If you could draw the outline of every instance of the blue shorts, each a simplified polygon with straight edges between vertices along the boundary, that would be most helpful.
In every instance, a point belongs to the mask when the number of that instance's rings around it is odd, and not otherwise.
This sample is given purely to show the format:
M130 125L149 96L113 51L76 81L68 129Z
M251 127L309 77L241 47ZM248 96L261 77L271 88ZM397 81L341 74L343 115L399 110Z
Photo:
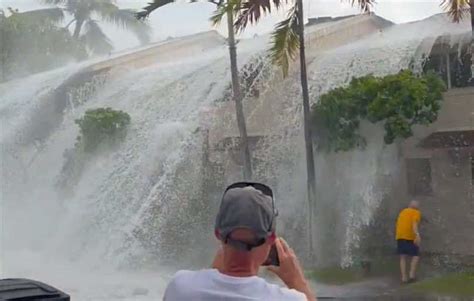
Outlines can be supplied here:
M419 247L415 244L413 240L408 240L401 239L397 240L397 254L401 255L414 256L419 256Z

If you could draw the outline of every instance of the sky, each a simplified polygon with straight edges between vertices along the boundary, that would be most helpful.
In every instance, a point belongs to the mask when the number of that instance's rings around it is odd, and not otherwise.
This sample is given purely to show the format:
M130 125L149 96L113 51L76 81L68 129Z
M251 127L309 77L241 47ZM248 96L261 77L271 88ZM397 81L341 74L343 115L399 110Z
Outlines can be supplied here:
M226 36L225 24L213 29L208 19L216 7L214 5L206 2L189 4L181 0L176 3L168 5L153 13L148 21L153 30L152 41L157 41L171 37L176 37L216 29ZM404 23L419 20L441 12L440 4L441 0L378 0L373 10L377 15L397 23ZM351 7L348 0L304 0L305 17L337 16L360 13L357 9ZM138 42L132 34L105 24L103 28L110 38L116 50L121 50L138 46ZM242 34L242 38L251 37L257 34L263 34L271 31L275 24L285 17L285 11L281 10L263 18L259 24L248 29ZM0 0L0 10L8 7L17 8L22 11L48 7L41 4L41 0ZM116 0L117 5L121 8L139 9L145 6L149 0Z

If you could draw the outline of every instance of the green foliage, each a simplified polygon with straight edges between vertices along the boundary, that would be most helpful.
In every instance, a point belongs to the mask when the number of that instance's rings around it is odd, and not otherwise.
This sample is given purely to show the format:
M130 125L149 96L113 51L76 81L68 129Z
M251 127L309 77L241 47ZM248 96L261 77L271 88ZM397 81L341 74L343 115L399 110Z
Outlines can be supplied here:
M83 117L75 121L79 126L80 133L74 148L66 149L63 155L64 161L61 172L56 183L56 188L62 198L66 198L73 194L75 185L77 184L81 177L85 167L89 159L101 154L98 150L105 150L118 144L125 138L127 132L127 128L130 123L130 116L125 112L113 110L110 108L101 108L86 111Z
M287 1L277 0L242 0L244 1L239 1L238 6L235 6L234 10L237 9L236 14L235 26L238 31L242 31L249 25L253 25L259 22L259 21L263 15L270 15L273 7L277 11Z
M113 50L113 46L109 39L102 30L100 20L130 31L135 35L142 44L148 43L150 39L151 29L144 22L137 20L135 11L125 9L121 9L116 5L114 0L90 0L84 1L52 0L41 0L46 4L60 6L54 9L60 9L67 13L73 15L73 20L67 26L74 24L73 38L84 43L89 51L95 54L106 54Z
M0 34L1 40L0 57L1 81L5 81L20 76L42 71L63 65L66 61L81 59L86 57L85 47L80 42L73 40L68 30L57 25L57 23L62 21L63 16L61 10L40 10L21 13L11 8L8 17L4 11L0 10Z
M417 76L407 69L396 74L383 77L376 77L372 75L352 79L349 86L336 88L321 96L319 102L312 107L312 120L316 140L320 149L328 151L346 151L356 148L363 148L366 144L366 140L359 132L360 120L367 120L373 123L383 122L385 130L384 143L391 144L398 138L407 138L412 136L412 126L416 124L427 125L433 122L437 119L443 92L445 88L443 81L434 73Z
M78 1L56 0L43 0L42 3L58 6L53 8L48 8L23 12L9 8L7 12L0 9L0 35L1 39L0 56L1 77L0 82L61 66L72 60L79 60L87 58L88 52L96 54L108 54L114 46L102 30L98 20L114 24L121 28L131 31L143 45L150 40L151 29L143 22L136 19L134 11L119 8L112 0L96 0ZM74 18L63 28L63 24L66 14L72 14ZM73 25L73 35L68 29Z
M240 6L241 0L226 0L228 1L223 1L219 4L217 4L217 8L216 9L211 16L209 20L213 26L217 26L221 23L223 18L228 16L228 14L233 14L231 15L235 17L236 13L236 8ZM211 1L208 2L212 2L212 0Z
M298 53L299 45L298 25L297 11L297 7L296 3L288 13L287 18L276 25L275 30L272 34L272 46L270 50L273 63L281 67L285 78L288 74L290 61L293 61Z
M84 152L93 152L98 149L98 147L105 144L112 145L123 140L126 135L128 126L130 123L130 117L127 113L109 108L97 108L99 109L87 110L82 118L75 121L80 128L80 136L78 136L78 145L82 145Z

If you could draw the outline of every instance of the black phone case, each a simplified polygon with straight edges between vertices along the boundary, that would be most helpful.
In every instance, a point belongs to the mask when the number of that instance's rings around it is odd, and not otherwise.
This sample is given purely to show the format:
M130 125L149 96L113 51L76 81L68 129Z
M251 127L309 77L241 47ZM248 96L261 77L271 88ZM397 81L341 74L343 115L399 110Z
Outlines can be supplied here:
M264 266L279 266L280 264L276 247L276 245L272 245L271 249L270 250L269 255L267 259L264 264Z

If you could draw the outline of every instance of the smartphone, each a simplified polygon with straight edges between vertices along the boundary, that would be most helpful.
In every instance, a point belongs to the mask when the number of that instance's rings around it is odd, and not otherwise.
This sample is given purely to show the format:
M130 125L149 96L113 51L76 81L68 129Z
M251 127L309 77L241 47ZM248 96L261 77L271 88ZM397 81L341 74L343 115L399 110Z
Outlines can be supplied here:
M269 253L269 255L267 259L264 263L263 265L266 266L279 266L280 264L277 251L276 246L277 245L273 244Z

